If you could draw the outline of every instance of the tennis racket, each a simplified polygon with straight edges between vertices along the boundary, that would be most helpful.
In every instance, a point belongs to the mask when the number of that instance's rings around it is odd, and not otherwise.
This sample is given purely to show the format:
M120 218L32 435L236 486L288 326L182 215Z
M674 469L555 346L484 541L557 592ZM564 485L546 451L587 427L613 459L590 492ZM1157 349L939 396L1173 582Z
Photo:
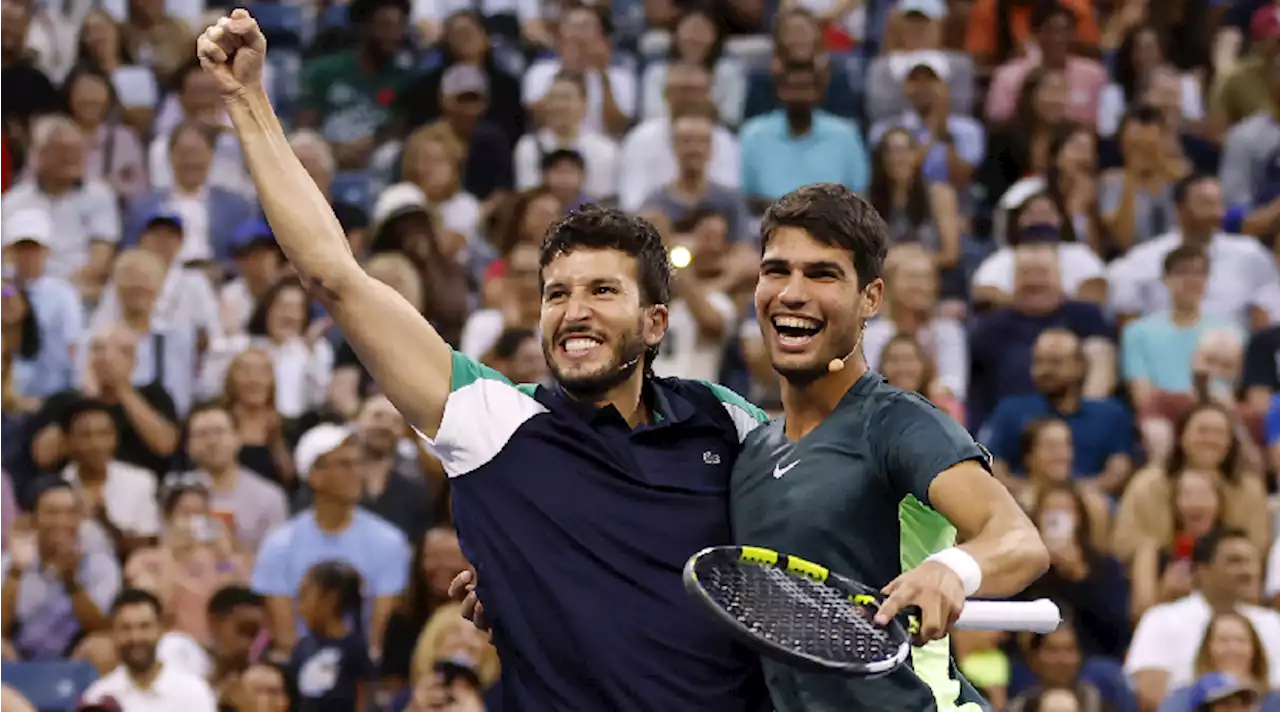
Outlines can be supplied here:
M748 646L789 666L805 670L868 678L886 675L900 667L911 654L911 636L919 622L905 615L882 627L873 622L884 594L811 562L764 548L743 545L705 548L689 559L682 574L687 592L715 618ZM1019 631L1046 633L1057 628L1061 619L1057 606L1046 598L1030 602L968 601L956 625L957 629Z

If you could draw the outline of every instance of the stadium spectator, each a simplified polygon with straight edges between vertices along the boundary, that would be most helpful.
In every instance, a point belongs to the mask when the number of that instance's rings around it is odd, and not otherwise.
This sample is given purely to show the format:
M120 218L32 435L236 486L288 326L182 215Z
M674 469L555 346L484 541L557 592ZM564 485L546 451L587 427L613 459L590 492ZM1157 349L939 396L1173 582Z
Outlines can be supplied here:
M711 93L717 119L730 127L735 127L741 123L746 91L746 80L744 69L736 58L724 55L725 39L713 16L707 11L695 8L682 13L674 23L668 57L664 60L648 63L641 78L642 105L642 119L646 121L673 115L669 105L671 84L668 74L672 66L686 64L701 67L710 77Z
M525 241L514 243L503 258L502 273L490 290L492 306L475 310L469 315L461 335L459 348L462 353L477 359L489 352L505 329L514 328L538 329L541 300L539 253L537 245Z
M1243 24L1251 40L1249 55L1227 71L1211 98L1211 108L1227 126L1236 125L1268 106L1271 70L1274 60L1280 52L1280 15L1270 3L1240 3L1240 9L1256 8Z
M457 666L469 671L478 690L490 689L492 694L497 693L492 688L499 678L499 663L496 652L484 637L480 635L461 618L459 606L451 603L437 608L419 636L413 655L412 676L415 686L437 674L449 674L449 666Z
M478 249L477 233L482 218L480 202L475 197L463 189L462 176L466 147L445 124L437 123L417 129L406 139L402 163L402 178L421 189L427 201L428 208L439 220L441 248L445 257L465 262L466 251Z
M516 142L514 152L515 182L517 189L528 190L543 183L539 176L547 156L559 150L573 150L584 160L586 175L582 190L595 199L606 199L618 195L618 144L608 135L590 127L585 121L588 104L588 87L585 75L562 71L552 77L539 102L539 129L526 134Z
M234 416L229 408L220 401L197 404L189 413L186 422L186 445L188 454L195 467L189 474L190 479L208 489L209 507L212 516L230 528L230 533L239 550L255 553L270 531L284 523L288 516L288 502L280 486L240 464L238 459L241 449Z
M186 712L214 712L217 708L215 696L205 681L187 671L162 664L157 656L157 645L162 632L162 607L160 601L150 593L134 589L123 590L111 606L111 634L119 651L120 666L93 684L84 694L84 701L95 703L111 697L121 709L131 712L170 712L177 709Z
M356 569L366 583L362 625L375 658L380 657L384 632L395 601L405 587L410 551L403 534L385 520L358 507L363 492L358 470L362 465L356 433L342 426L323 423L306 432L299 441L295 454L298 475L315 492L315 503L272 532L259 550L252 578L252 588L267 598L273 652L287 660L302 631L296 599L303 577L312 564L329 559L345 562Z
M985 199L990 206L1002 205L1005 194L1027 175L1043 176L1053 164L1049 149L1055 135L1063 130L1068 90L1063 72L1051 69L1037 68L1032 70L1021 83L1013 109L1005 121L989 126L986 159L980 169L978 181L986 188ZM998 227L995 231L997 239L1004 239Z
M1210 675L1229 676L1265 698L1262 709L1271 711L1280 703L1280 693L1271 692L1271 672L1262 641L1249 618L1233 610L1215 613L1210 621L1196 655L1195 668L1197 684L1173 691L1160 705L1158 712L1193 712L1197 706L1197 696L1204 694L1201 682Z
M1116 134L1126 109L1140 100L1149 86L1156 81L1155 73L1169 67L1159 28L1149 22L1135 25L1124 34L1116 51L1112 81L1102 92L1099 98L1097 125L1098 135L1108 138ZM1178 84L1178 109L1182 119L1193 125L1203 121L1205 117L1205 98L1200 78L1190 71L1173 75ZM1128 2L1125 7L1140 8L1138 3ZM1126 24L1133 21L1126 18Z
M1245 328L1268 325L1280 315L1280 278L1274 258L1256 239L1221 232L1224 211L1223 196L1216 177L1193 174L1178 181L1173 196L1177 211L1177 225L1169 232L1136 246L1108 266L1109 305L1120 321L1168 308L1170 296L1162 282L1163 260L1177 246L1187 244L1198 246L1207 252L1210 258L1206 295L1202 308L1205 313L1229 319Z
M470 568L460 549L457 534L448 526L438 525L429 530L424 536L415 540L408 576L408 583L388 621L380 673L384 679L402 685L417 677L411 675L411 661L415 653L415 647L422 636L425 628L437 610L458 610L449 606L448 586L451 580L458 572Z
M545 384L549 376L545 360L542 355L540 342L534 330L508 327L499 335L494 345L481 361L515 383Z
M448 127L463 145L465 154L462 172L462 189L484 202L484 212L487 216L514 186L513 161L513 145L518 133L506 133L503 128L486 117L485 113L490 101L490 79L481 68L469 65L456 65L447 69L440 82L441 124Z
M933 382L925 384L928 392L935 396L951 397L963 404L967 394L969 371L967 335L961 323L955 319L938 313L939 279L934 255L922 246L911 244L891 248L885 263L886 292L880 317L868 323L863 336L863 345L870 369L881 369L880 356L892 338L900 334L917 340L935 368L936 376Z
M805 184L820 182L837 182L857 192L865 191L869 181L870 165L866 149L857 127L852 121L819 108L829 70L825 64L794 61L779 67L776 77L778 103L783 107L745 121L742 130L742 192L748 200L771 201Z
M121 199L131 199L138 196L147 186L145 158L139 138L132 128L120 123L118 117L119 105L109 77L95 70L84 68L73 71L66 79L63 88L64 99L71 119L77 123L84 134L87 143L85 177L92 180L101 180L112 186Z
M1219 404L1202 402L1188 411L1178 422L1172 450L1164 466L1150 464L1135 475L1121 498L1111 549L1122 561L1129 562L1142 544L1154 542L1157 547L1173 546L1179 533L1176 500L1176 482L1185 470L1193 470L1209 476L1220 489L1222 520L1225 525L1245 531L1255 547L1264 547L1269 543L1265 488L1259 473L1249 471L1241 455L1240 435L1236 431L1232 415ZM1185 551L1191 547L1184 544L1179 549Z
M1137 105L1121 120L1118 132L1122 149L1123 167L1110 170L1102 175L1099 186L1098 208L1113 248L1123 250L1165 234L1176 225L1174 186L1190 170L1183 159L1166 151L1164 120L1156 108L1148 105Z
M64 657L92 657L109 625L108 612L121 586L120 568L110 553L83 548L80 534L82 504L72 484L60 479L48 478L35 483L32 495L32 531L19 533L9 545L3 563L3 585L0 591L0 621L7 659L36 660L54 660Z
M288 712L290 703L289 693L284 672L277 666L267 663L255 663L245 670L231 694L226 698L233 707L240 712Z
M894 335L884 345L878 357L879 370L887 382L906 391L918 393L948 413L960 423L964 422L965 415L963 405L943 387L939 385L934 361L915 337L904 333Z
M256 305L269 290L283 275L283 257L267 224L259 220L251 220L238 226L232 240L230 251L237 276L224 284L219 293L218 311L220 320L221 333L225 335L239 334L246 330ZM359 244L359 240L353 240L353 250Z
M989 420L983 425L984 440L996 459L993 467L999 478L1023 474L1012 468L1018 467L1018 444L1023 430L1030 421L1053 414L1062 416L1072 429L1074 476L1090 480L1104 492L1117 493L1123 490L1133 469L1134 442L1131 420L1123 405L1113 399L1092 397L1096 385L1091 388L1090 380L1107 376L1093 374L1088 342L1067 328L1051 327L1037 334L1032 350L1031 371L1035 392L1031 394L1012 392L998 400ZM1014 482L1009 485L1016 490L1021 484Z
M0 60L3 70L0 91L11 98L3 110L3 119L7 133L25 143L32 118L56 110L60 102L53 84L35 63L39 56L27 49L30 25L35 8L16 0L9 0L0 5L0 22L7 28L0 36Z
M109 186L99 181L85 179L84 168L85 139L77 126L69 118L53 116L41 120L32 127L31 176L24 178L4 194L4 212L25 208L42 210L49 216L52 226L49 233L52 247L46 267L48 274L71 281L80 291L82 298L96 298L108 275L115 245L120 241L121 228L115 195Z
M112 325L91 335L87 345L79 348L87 353L86 373L80 390L66 390L49 397L34 416L31 424L33 461L42 470L61 468L69 455L67 437L68 415L80 400L87 397L102 401L111 408L116 420L118 438L117 459L161 474L167 470L169 459L176 450L179 438L177 411L173 400L162 384L153 378L138 386L131 382L131 375L139 372L138 338L135 332L122 325Z
M1275 679L1280 669L1280 614L1251 604L1260 596L1261 557L1255 545L1240 530L1226 530L1203 538L1196 544L1193 559L1194 588L1190 595L1172 602L1154 606L1144 614L1138 624L1125 660L1125 670L1131 680L1143 709L1155 710L1168 693L1195 681L1195 658L1211 622L1214 611L1237 611L1250 621L1259 635L1270 666L1269 679Z
M1044 490L1072 483L1074 454L1073 435L1069 422L1056 415L1050 415L1025 423L1019 438L1020 471L1025 473L1025 481L1020 481L1016 493L1021 504L1030 512L1035 508ZM1088 522L1089 545L1094 552L1105 552L1109 550L1111 526L1111 500L1090 482L1075 481L1075 492L1081 499Z
M932 253L932 260L944 270L947 297L953 299L968 297L964 273L958 269L962 249L961 220L956 189L946 183L928 179L921 161L927 164L926 150L905 127L886 130L876 144L872 154L871 177L868 189L869 199L889 225L892 245L919 244ZM947 309L963 313L962 308Z
M1079 486L1070 481L1040 487L1031 511L1032 517L1050 553L1051 565L1049 571L1022 594L1029 600L1051 598L1074 613L1073 621L1079 646L1086 655L1114 658L1121 657L1128 643L1127 587L1120 563L1095 546L1091 536L1092 526L1089 510Z
M868 68L864 90L864 112L871 123L900 115L909 108L900 74L901 64L908 54L925 51L939 51L946 62L949 104L952 111L965 116L972 116L975 96L973 57L965 53L953 51L942 43L944 24L950 20L948 4L943 0L904 0L894 4L886 28L890 38L885 44L887 50L872 60Z
M158 190L172 190L175 186L173 151L174 135L179 127L190 125L202 126L213 137L214 145L207 180L209 186L240 195L252 195L252 186L249 182L238 141L232 132L223 130L230 125L215 82L200 69L198 62L193 59L182 66L174 80L175 91L170 93L156 118L153 137L148 148L148 178L152 187Z
M303 705L320 712L366 709L372 697L371 683L375 672L361 628L363 583L358 573L350 566L339 561L322 561L311 566L302 579L297 596L297 608L307 632L294 648L289 667Z
M423 74L399 96L406 125L414 128L435 120L446 113L443 86L444 74L454 66L477 67L484 72L486 87L484 120L499 128L510 146L525 130L526 118L520 95L520 79L500 60L483 17L468 7L449 14L444 20L442 38L436 49L440 54L440 65ZM502 167L469 164L486 173L492 170L501 171ZM484 193L468 183L468 189L480 196Z
M539 126L548 122L546 99L558 76L565 72L580 77L585 106L579 118L582 129L617 138L623 134L636 114L639 91L634 73L613 64L613 24L608 14L595 6L587 5L566 8L560 17L556 32L556 53L554 57L537 61L528 67L522 79L522 100ZM520 185L518 170L516 185Z
M672 181L659 187L646 197L640 209L641 214L660 214L673 225L684 222L696 213L709 212L718 214L728 223L726 238L736 243L749 239L747 233L749 216L744 198L734 186L717 183L711 174L711 161L716 126L705 108L701 111L682 114L670 119L670 134L678 172Z
M991 122L1004 122L1014 115L1020 87L1029 73L1040 67L1062 73L1068 93L1064 116L1072 121L1092 127L1097 118L1099 97L1107 82L1107 69L1091 58L1075 53L1072 41L1080 24L1086 21L1092 13L1078 1L1075 7L1059 2L1041 2L1031 5L1029 27L1034 36L1034 50L1017 59L1010 59L994 70L987 96L986 115Z
M1192 585L1192 557L1196 541L1223 527L1222 510L1223 490L1210 474L1196 470L1185 469L1176 479L1172 503L1177 531L1171 543L1161 546L1156 540L1140 543L1131 566L1132 592L1131 609L1135 617L1139 616L1154 604L1172 601L1190 594Z
M1100 690L1093 684L1081 678L1082 666L1085 656L1078 643L1076 626L1069 616L1056 631L1045 634L1032 634L1021 637L1019 646L1026 656L1030 667L1037 679L1037 684L1013 697L1005 708L1006 712L1044 712L1043 695L1048 691L1074 691L1078 712L1102 712L1107 709L1109 701L1104 699Z
M966 193L975 171L984 161L986 135L980 123L970 116L956 111L949 98L950 65L942 52L924 50L900 55L891 67L902 84L908 106L900 115L885 117L872 126L867 138L872 144L879 144L890 128L904 128L919 145L921 154L912 164L919 163L925 177L948 186L956 193Z
M293 459L285 439L284 422L275 404L277 395L275 372L270 353L263 348L246 348L231 360L220 392L236 426L236 436L240 445L238 459L240 465L263 476L268 480L285 487L292 487L295 483Z
M822 24L816 16L804 7L783 7L774 18L772 31L773 53L769 66L749 73L743 120L768 114L786 105L779 91L784 68L812 65L817 71L815 78L816 96L814 106L834 116L853 117L858 115L857 99L852 90L854 84L845 67L834 61L825 47ZM742 134L747 129L744 122Z

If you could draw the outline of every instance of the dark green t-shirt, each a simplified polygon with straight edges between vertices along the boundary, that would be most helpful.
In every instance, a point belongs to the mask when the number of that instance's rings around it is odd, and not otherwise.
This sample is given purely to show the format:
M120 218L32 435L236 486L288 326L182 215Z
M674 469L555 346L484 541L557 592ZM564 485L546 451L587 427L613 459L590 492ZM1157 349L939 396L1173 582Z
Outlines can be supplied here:
M347 51L313 60L303 68L300 80L299 108L317 111L320 116L320 131L327 140L337 143L347 143L372 136L391 118L399 95L418 77L413 64L407 57L398 57L373 74L360 71L355 52Z
M766 547L804 558L878 589L936 552L955 544L955 530L947 520L929 506L928 488L937 474L967 459L988 463L985 452L957 422L919 395L892 386L870 371L854 385L830 415L806 437L794 442L786 438L782 417L753 431L746 439L732 474L731 517L736 543ZM949 640L943 639L913 649L910 664L883 678L866 680L803 673L766 659L763 667L776 712L979 712L986 703L957 672L949 654Z

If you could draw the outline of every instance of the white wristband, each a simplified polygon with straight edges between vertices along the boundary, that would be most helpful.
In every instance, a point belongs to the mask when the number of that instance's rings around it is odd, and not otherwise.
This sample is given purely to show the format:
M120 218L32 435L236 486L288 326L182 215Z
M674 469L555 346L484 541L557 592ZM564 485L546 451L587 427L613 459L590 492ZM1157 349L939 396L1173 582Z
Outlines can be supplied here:
M932 561L942 564L958 575L962 582L966 598L974 595L981 586L983 576L980 564L974 557L967 552L957 547L951 547L935 553L928 557L925 561Z

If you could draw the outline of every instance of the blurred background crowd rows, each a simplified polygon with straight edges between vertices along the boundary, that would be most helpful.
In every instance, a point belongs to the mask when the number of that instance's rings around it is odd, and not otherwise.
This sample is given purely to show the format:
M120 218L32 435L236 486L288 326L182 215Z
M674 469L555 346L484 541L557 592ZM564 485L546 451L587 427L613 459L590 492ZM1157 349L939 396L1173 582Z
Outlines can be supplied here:
M676 265L671 325L655 367L659 375L718 380L769 409L779 394L751 309L759 216L770 201L808 182L837 181L867 196L891 226L886 310L865 332L866 359L893 384L922 393L966 424L994 454L997 475L1026 506L1053 553L1053 569L1026 594L1056 598L1070 623L1049 636L954 635L957 659L999 711L1166 712L1280 709L1280 610L1280 508L1274 507L1280 440L1280 3L1273 0L652 0L351 0L251 5L269 40L269 90L299 157L325 194L365 268L416 304L452 345L521 383L547 378L539 343L538 241L550 222L584 201L613 203L651 218L668 240ZM447 600L447 582L467 565L451 529L444 476L280 257L214 84L193 61L194 33L224 9L211 0L0 0L3 143L3 680L40 710L72 710L86 687L96 710L473 712L497 708L502 686L495 652Z

